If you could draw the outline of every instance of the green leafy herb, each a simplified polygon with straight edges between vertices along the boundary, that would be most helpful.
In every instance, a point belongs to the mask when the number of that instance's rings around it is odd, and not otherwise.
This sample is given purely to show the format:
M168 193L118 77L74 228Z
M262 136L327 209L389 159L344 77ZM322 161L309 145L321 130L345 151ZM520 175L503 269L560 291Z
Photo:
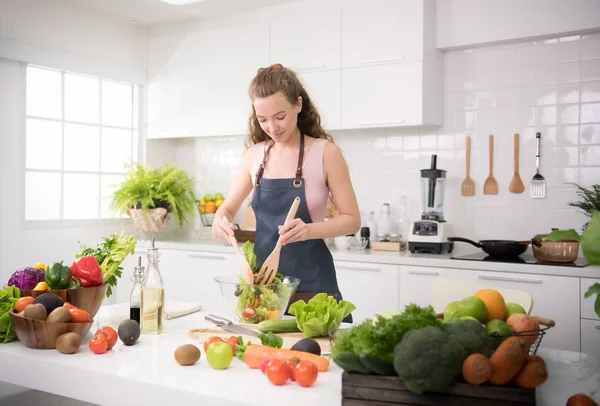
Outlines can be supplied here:
M242 251L248 263L253 271L255 271L254 270L256 266L256 256L254 252L253 245L250 241L246 241L243 245L242 247Z
M330 332L337 330L343 321L350 313L356 309L356 306L350 302L343 300L338 302L333 296L329 296L325 293L320 293L316 295L307 303L302 300L298 300L289 307L289 313L295 316L298 328L302 331L307 338L328 336Z
M20 297L20 289L14 286L7 286L0 290L0 343L7 343L17 339L16 335L13 329L9 313L13 308L14 310L17 301Z
M268 346L276 348L281 348L283 344L283 338L274 334L272 333L274 332L268 332L268 334L261 334L257 337L261 340L262 345Z
M594 305L594 309L599 318L600 316L600 283L595 283L585 292L584 297L587 298L591 297L594 294L596 294L596 297Z
M80 243L81 253L75 256L78 258L89 255L94 256L100 265L103 275L103 282L109 285L107 289L107 297L112 296L112 287L116 286L119 278L121 278L123 269L120 265L129 254L133 254L137 243L134 237L125 235L122 231L121 233L113 233L110 237L106 238L94 248L87 247Z
M593 185L588 189L581 186L575 183L570 183L577 188L577 192L576 193L580 200L567 203L567 206L574 207L576 208L587 217L591 218L593 209L600 211L600 184ZM586 223L581 230L585 231L589 223Z

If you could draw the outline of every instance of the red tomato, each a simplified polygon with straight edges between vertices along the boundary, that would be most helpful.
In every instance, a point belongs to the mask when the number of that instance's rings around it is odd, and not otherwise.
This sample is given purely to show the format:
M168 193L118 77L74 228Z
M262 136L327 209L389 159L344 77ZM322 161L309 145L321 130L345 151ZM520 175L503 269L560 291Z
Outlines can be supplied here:
M262 361L260 367L261 372L264 374L266 373L266 368L270 360L266 359Z
M25 308L28 305L33 303L34 299L34 297L30 296L24 296L17 300L15 307L17 313L23 312Z
M213 337L209 337L204 343L204 348L205 354L210 345L215 342L221 342L225 341L220 337L216 336L211 336Z
M296 380L300 386L307 387L311 386L316 380L318 375L318 370L316 366L312 362L308 361L302 361L297 364L294 373Z
M282 385L286 384L289 379L290 375L289 368L286 364L279 360L273 359L267 364L265 372L267 377L272 384L277 385Z
M234 355L235 357L236 351L236 345L238 344L237 337L233 336L230 336L226 341L226 342L232 349Z
M87 311L80 309L70 309L71 318L71 322L74 323L84 323L89 321L90 319L89 314Z
M567 402L567 406L596 406L597 404L594 400L587 395L583 394L579 393L581 394L577 394L570 397Z
M66 302L63 304L63 308L64 307L70 310L73 309L78 309L77 307L68 302Z
M300 363L300 359L296 357L292 357L292 358L286 361L285 362L286 366L288 366L289 370L289 376L292 381L295 381L295 372L296 366Z
M96 354L101 354L107 351L108 347L108 342L106 338L103 334L95 334L91 340L90 339L89 346L90 350Z
M108 326L105 326L96 331L96 335L102 334L106 337L108 344L108 350L112 349L116 343L118 339L118 335L117 333L112 327Z

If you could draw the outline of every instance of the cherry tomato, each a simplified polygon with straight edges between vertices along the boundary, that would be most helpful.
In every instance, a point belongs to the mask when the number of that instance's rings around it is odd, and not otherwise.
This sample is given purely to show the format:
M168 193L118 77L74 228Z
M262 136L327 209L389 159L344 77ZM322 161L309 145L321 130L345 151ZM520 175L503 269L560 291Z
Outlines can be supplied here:
M237 337L233 336L230 336L226 341L227 344L231 346L234 355L235 357L236 349L236 345L238 344Z
M286 366L288 366L289 370L289 376L292 381L295 381L295 372L296 366L300 363L300 359L296 357L292 357L292 358L286 361L285 362Z
M89 343L89 346L90 350L96 354L101 354L107 351L108 347L108 342L106 338L103 334L95 334L92 338Z
M118 335L117 333L112 327L108 326L105 326L96 331L96 335L102 334L106 337L108 344L108 350L112 349L116 343L118 339Z
M64 307L70 310L73 309L78 309L77 307L68 302L66 302L63 304L63 308Z
M89 321L90 319L89 313L87 311L80 309L69 309L71 316L71 322L74 323L84 323Z
M204 349L205 353L206 353L210 345L215 342L222 342L224 341L221 337L215 336L211 336L213 337L209 337L204 343Z
M277 359L273 359L267 364L265 372L267 377L272 384L277 385L282 385L286 384L290 377L289 367L283 362Z
M24 311L25 307L28 305L33 303L34 299L34 297L30 296L24 296L17 300L15 304L15 308L18 314L19 313L23 311Z
M266 368L270 360L266 359L261 362L260 369L263 374L267 373L266 372Z
M312 362L308 361L302 361L296 365L296 368L294 373L296 380L300 386L307 387L311 386L316 380L318 375L318 370L316 366Z

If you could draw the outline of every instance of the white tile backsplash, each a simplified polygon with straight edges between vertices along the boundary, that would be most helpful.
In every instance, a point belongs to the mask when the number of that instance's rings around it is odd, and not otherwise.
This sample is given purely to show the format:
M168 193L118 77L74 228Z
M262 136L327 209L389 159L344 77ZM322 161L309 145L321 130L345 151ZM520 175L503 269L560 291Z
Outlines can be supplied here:
M408 196L410 221L419 218L421 209L419 169L429 167L431 154L438 154L438 167L448 171L445 208L447 220L452 223L456 235L477 239L494 238L525 239L554 227L580 229L586 218L565 204L577 198L571 182L587 186L600 183L600 34L594 34L446 52L444 59L444 126L439 128L424 127L333 131L333 136L345 155L361 210L365 215L372 211L378 214L382 202L390 200L395 214L400 195ZM165 157L155 152L148 155L157 161L173 159L193 172L198 182L198 193L227 192L243 154L243 139L238 137L166 140L176 151ZM540 172L548 181L547 199L539 200L529 198L529 184L535 172L535 133L542 133ZM475 197L460 196L460 184L465 176L465 136L472 137L471 174L477 187ZM520 134L520 175L527 189L521 194L512 194L507 190L514 173L513 136L515 132ZM483 195L483 184L489 173L488 142L490 133L494 135L494 173L499 185L498 196ZM162 147L165 141L149 141L149 150Z

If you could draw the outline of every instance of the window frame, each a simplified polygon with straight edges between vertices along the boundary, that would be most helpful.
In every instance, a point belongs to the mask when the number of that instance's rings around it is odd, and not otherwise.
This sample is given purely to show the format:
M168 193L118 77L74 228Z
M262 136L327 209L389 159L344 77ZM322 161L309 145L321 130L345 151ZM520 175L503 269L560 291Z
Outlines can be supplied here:
M84 219L61 219L26 220L26 172L44 173L77 174L109 175L118 173L112 172L103 172L100 167L98 171L64 171L64 124L77 124L100 128L104 127L114 129L127 129L123 127L94 124L73 121L64 119L65 90L64 83L64 74L71 74L95 77L100 80L113 81L127 84L132 86L133 94L133 129L136 134L132 134L132 160L142 162L144 146L143 109L142 99L144 90L142 85L135 83L128 83L121 80L114 80L108 77L102 77L39 65L25 62L20 63L22 101L20 105L20 125L17 133L19 138L18 146L19 150L19 195L17 200L19 204L19 218L22 229L59 229L72 228L117 226L122 223L125 225L130 222L127 217ZM27 169L26 130L28 118L45 120L62 123L63 127L62 135L63 147L63 154L61 158L61 169ZM27 70L28 66L60 72L62 77L61 100L62 119L57 119L31 116L27 116ZM60 203L61 218L64 214L64 190L61 186ZM100 91L100 103L102 96Z

